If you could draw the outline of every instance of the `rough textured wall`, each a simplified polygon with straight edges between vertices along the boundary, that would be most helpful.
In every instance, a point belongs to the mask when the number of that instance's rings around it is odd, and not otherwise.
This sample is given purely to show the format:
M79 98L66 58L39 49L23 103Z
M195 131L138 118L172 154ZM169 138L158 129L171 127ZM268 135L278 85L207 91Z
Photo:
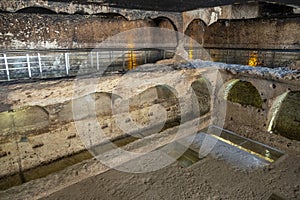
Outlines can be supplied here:
M99 43L109 37L118 33L135 28L144 27L155 26L153 22L149 20L128 21L118 16L106 17L95 15L51 15L29 14L0 14L0 46L4 49L23 49L56 48L84 48L93 47L95 43Z
M264 18L256 19L234 20L220 20L212 25L205 27L198 19L191 22L185 32L189 36L195 39L201 44L204 38L204 46L207 47L234 48L255 48L296 49L300 49L300 17L294 18L282 18L262 19ZM205 34L203 34L203 29L205 29Z
M199 43L201 45L203 45L204 41L203 42L206 26L202 20L198 19L196 19L191 22L187 28L186 32L184 33L188 36Z
M129 133L134 134L138 133L134 126L130 126L130 131L128 132L121 128L127 125L137 124L138 131L146 137L147 136L177 125L185 119L189 120L191 116L193 117L198 116L192 107L181 108L178 102L190 102L189 95L177 96L174 88L167 85L156 85L155 81L150 86L141 84L137 93L130 94L130 97L121 97L129 102L128 112L118 106L112 111L112 103L120 100L120 95L110 93L116 92L119 82L122 82L122 76L117 75L100 77L101 81L97 82L97 92L75 98L73 95L74 82L63 80L65 84L61 85L61 81L56 80L39 84L35 83L29 83L29 88L25 85L15 93L20 102L25 98L29 98L27 103L37 105L27 106L22 105L12 108L7 108L6 111L0 113L0 160L2 164L0 167L0 190L7 187L4 177L13 174L24 173L26 181L31 179L25 174L26 170L55 161L55 160L78 153L86 149L76 130L81 123L90 123L88 119L94 116L88 112L86 105L90 104L91 100L95 102L95 113L102 130L106 137L113 139L124 137ZM172 70L164 79L169 80L176 81L176 87L183 87L181 83L182 79L190 84L199 78L199 72L195 71ZM204 83L200 82L192 87L198 92L195 97L201 105L201 116L209 112L209 95ZM141 76L147 78L152 77L158 77L158 72L154 71L145 73ZM19 87L16 85L2 85L4 89L1 93L0 97L4 98L3 92L11 91L10 87ZM36 101L36 97L41 97L41 102ZM75 127L74 118L79 123ZM88 131L89 135L93 135L93 132ZM128 90L127 92L135 92L135 90ZM31 93L38 92L37 96ZM100 142L105 142L103 137ZM42 90L46 91L44 96ZM198 91L203 88L205 91ZM87 85L84 81L83 85ZM200 124L204 124L202 120ZM20 90L23 91L21 95Z
M262 108L262 100L259 93L255 87L249 82L243 81L236 79L237 80L230 81L227 86L228 93L225 93L225 95L227 100L235 103L239 103L245 105L249 105L258 108Z
M248 65L250 57L254 57L257 62L257 65L271 67L295 66L292 68L297 68L297 62L300 58L299 52L293 51L287 51L290 49L300 49L300 18L268 18L237 20L221 20L207 27L200 19L191 22L184 33L192 38L205 48L209 49L209 53L213 60L217 62L221 62L239 64ZM270 49L275 49L276 51L270 51ZM194 54L193 57L197 57ZM185 45L190 46L190 44Z
M279 106L279 110L273 113L272 113L273 120L271 120L271 127L270 131L272 131L276 133L291 139L298 140L299 142L300 138L300 101L299 103L300 97L300 92L298 91L290 91L286 96ZM276 106L278 105L273 105Z
M259 48L292 49L300 49L300 18L298 17L296 18L290 18L280 19L276 18L272 19L259 19L237 20L230 21L226 20L221 20L210 26L206 29L205 38L204 37L206 47L218 47L241 48Z

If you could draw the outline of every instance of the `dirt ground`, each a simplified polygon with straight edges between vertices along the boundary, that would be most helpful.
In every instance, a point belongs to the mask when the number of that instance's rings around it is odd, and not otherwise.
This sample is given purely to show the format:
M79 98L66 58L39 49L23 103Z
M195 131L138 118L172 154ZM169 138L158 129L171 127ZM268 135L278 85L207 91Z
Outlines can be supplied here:
M299 152L290 152L280 161L270 166L252 171L244 170L238 170L228 164L222 160L218 160L208 157L187 168L182 168L177 163L155 172L140 174L133 174L117 171L112 169L102 174L88 178L42 199L99 199L103 200L122 199L210 199L218 200L223 199L267 199L273 193L279 194L283 196L287 199L300 199L300 193L299 189L300 179L300 157Z
M212 199L217 200L226 199L233 200L248 199L254 200L258 199L267 200L270 195L274 193L288 199L300 199L300 142L289 140L275 135L266 141L267 144L275 140L282 140L281 144L277 143L276 147L285 151L285 154L272 164L264 167L253 169L242 169L228 162L221 155L217 158L208 156L196 163L186 168L182 167L177 161L168 166L157 171L137 174L123 172L107 168L96 159L92 159L71 167L63 171L53 174L41 179L35 180L0 193L0 199L95 199L105 200L134 199L179 199L177 200L186 199L204 200ZM157 139L162 144L161 138L165 136L163 132ZM127 150L131 150L134 145L130 144ZM146 141L140 143L150 143Z

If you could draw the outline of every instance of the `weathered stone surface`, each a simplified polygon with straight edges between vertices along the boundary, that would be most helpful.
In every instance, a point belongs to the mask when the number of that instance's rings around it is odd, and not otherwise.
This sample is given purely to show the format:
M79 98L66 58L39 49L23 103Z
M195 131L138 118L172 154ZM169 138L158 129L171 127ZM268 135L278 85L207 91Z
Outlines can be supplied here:
M123 19L115 18L108 18L95 15L93 16L71 15L58 15L18 14L1 14L0 17L0 43L2 48L7 49L39 49L78 48L91 48L109 37L124 31L129 30L134 28L154 26L154 23L150 21L127 21Z
M300 49L300 37L298 33L300 32L300 17L294 18L285 18L281 19L277 18L269 19L258 19L236 20L227 21L225 20L221 20L210 26L206 30L204 42L204 47L212 47L245 48L250 48L283 49Z
M273 124L271 131L272 131L288 138L300 141L300 92L298 91L292 91L288 93L286 97L281 104L278 112L274 113L276 115Z
M207 28L203 21L200 19L195 19L190 23L185 32L185 34L191 38L196 41L201 45L204 45L204 37L205 31Z
M31 133L38 133L42 131L40 130L47 128L49 124L49 115L47 111L43 108L39 106L28 106L30 107L26 107L9 112L4 112L0 113L0 119L1 141L11 137L16 134Z
M199 111L200 115L203 115L209 112L210 111L211 103L211 95L209 87L209 82L205 81L205 79L204 78L200 78L192 83L191 86L194 92L197 97L199 107Z
M8 152L6 156L0 158L2 163L6 163L1 166L0 175L6 175L18 172L18 160L13 158L21 157L21 163L24 170L44 164L81 151L86 148L76 133L76 127L74 122L68 122L72 116L72 109L71 102L73 94L74 84L73 80L67 79L49 80L25 83L21 87L16 84L4 84L3 88L10 93L9 98L5 102L9 104L14 103L13 108L17 110L32 104L40 105L46 109L50 119L50 130L39 134L29 134L25 140L22 134L15 134L14 139L1 144L1 151ZM95 84L97 87L96 93L84 96L88 84L82 83L82 87L76 87L76 89L82 96L82 98L77 99L83 103L87 102L85 97L88 97L96 102L96 112L99 112L97 119L104 134L111 139L125 135L123 131L113 117L119 117L123 124L135 123L147 128L151 118L156 120L156 122L162 119L171 126L180 124L180 118L178 117L188 113L188 108L181 113L181 108L177 105L176 91L171 88L177 86L183 79L188 81L195 93L200 105L200 110L203 110L203 115L209 108L209 99L210 85L206 84L205 80L201 78L201 72L206 71L199 66L200 69L174 69L169 66L148 65L143 67L149 71L144 72L140 69L138 77L148 78L152 78L159 75L166 85L156 85L159 81L146 86L139 85L140 81L135 82L136 77L130 78L130 84L135 86L133 90L138 93L129 100L132 109L128 113L130 117L123 117L122 113L112 116L106 113L110 114L110 101L119 100L118 96L111 96L118 86L127 93L131 90L125 90L126 86L119 83L120 75L103 76ZM228 110L233 115L228 115L225 126L244 135L248 133L243 129L249 127L256 130L260 130L264 131L265 127L267 110L272 98L288 88L295 90L298 86L297 80L292 80L281 83L270 89L275 80L286 81L278 76L271 78L258 73L261 68L256 68L257 72L250 74L243 74L246 81L253 83L258 83L255 86L260 93L265 93L262 97L268 99L263 102L265 110L250 106L241 106L239 103L228 102ZM233 75L229 69L221 71L225 83L233 78ZM161 131L157 128L167 128L162 126L158 126L152 129L136 129L143 133L154 133L150 131L156 130ZM83 123L90 123L86 118L87 116L83 113L81 118ZM182 102L189 103L190 98L182 98ZM0 113L0 123L6 121ZM236 66L232 70L238 71L242 66ZM172 87L166 86L170 82L175 84ZM96 133L86 130L87 135ZM6 97L0 94L3 102ZM272 70L264 73L270 73L276 70ZM44 116L42 113L35 117ZM16 145L20 145L18 151ZM228 69L233 66L227 65ZM158 107L159 103L163 107ZM153 105L155 110L151 110ZM248 90L243 91L247 94ZM80 111L85 112L84 108ZM214 62L213 65L219 65ZM164 73L162 77L160 73ZM41 123L37 120L37 124ZM91 124L91 128L95 124Z
M8 0L3 0L3 5L8 6L12 9L18 5L20 6L25 5L35 5L46 6L55 4L60 3L64 3L66 7L69 4L73 4L86 5L86 7L92 7L90 6L97 7L95 6L104 7L110 6L113 7L126 8L148 10L155 10L155 11L159 10L166 11L181 12L189 10L193 10L199 8L203 8L217 6L226 5L236 3L235 4L248 2L241 0L212 0L203 2L201 1L190 1L192 0L184 1L177 1L179 0L174 1L166 0L150 2L146 2L141 0L137 0L126 2L115 0L101 1L103 0L95 0L91 1L85 0L76 0L78 1L71 0L67 1L67 0L62 1L56 0L43 1L23 0L16 0L12 2ZM298 3L297 0L273 0L273 2L282 3L288 4L299 5L299 1ZM259 2L257 1L250 1L253 2ZM258 1L261 2L263 1Z
M244 81L238 80L234 80L227 83L226 87L225 98L229 101L243 105L248 105L253 106L257 108L261 108L262 106L262 100L258 91L251 83Z

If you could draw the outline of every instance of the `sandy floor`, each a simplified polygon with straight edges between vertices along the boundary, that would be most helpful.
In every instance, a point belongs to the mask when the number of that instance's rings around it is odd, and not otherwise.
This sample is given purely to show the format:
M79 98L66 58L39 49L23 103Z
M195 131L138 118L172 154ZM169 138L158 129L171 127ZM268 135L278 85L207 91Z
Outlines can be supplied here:
M292 141L283 138L284 143L275 146L285 151L284 155L271 165L255 169L241 169L232 164L227 162L221 155L217 158L208 156L196 163L184 169L177 161L170 165L157 171L137 174L133 173L127 173L108 168L103 165L96 159L92 159L71 167L65 170L41 179L29 182L21 186L12 188L4 192L0 192L0 199L100 199L115 200L124 199L217 199L252 199L267 199L273 193L283 196L287 199L300 199L300 142ZM150 144L146 141L137 141L137 144L131 144L124 149L133 150L135 146L139 146L145 143ZM168 137L163 134L160 136L156 135L156 140L150 139L163 145L162 137L166 142ZM275 140L280 140L281 136L276 136ZM144 150L141 147L139 151Z
M102 174L87 179L66 188L43 199L108 199L106 200L117 199L196 199L265 199L273 193L281 194L288 199L300 199L299 183L300 185L300 155L292 152L282 160L269 167L258 169L254 171L244 171L238 170L221 160L216 160L209 157L202 160L188 168L182 168L176 163L159 171L143 174L134 174L126 173L114 170L110 170Z

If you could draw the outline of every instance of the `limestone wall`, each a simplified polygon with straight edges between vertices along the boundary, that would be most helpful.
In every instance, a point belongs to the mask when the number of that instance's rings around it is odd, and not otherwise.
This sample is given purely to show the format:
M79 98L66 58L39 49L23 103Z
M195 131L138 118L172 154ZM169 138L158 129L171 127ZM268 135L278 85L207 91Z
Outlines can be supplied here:
M102 77L102 81L98 85L100 91L77 97L72 100L72 94L73 84L63 81L63 83L59 81L39 83L29 83L28 87L24 86L22 91L15 92L11 91L10 95L14 94L23 100L19 105L15 104L12 108L8 107L0 113L0 141L1 145L0 152L1 167L0 180L0 188L6 188L5 181L5 177L15 174L17 179L25 174L25 180L31 179L26 174L27 171L36 167L48 164L63 158L79 153L87 148L82 140L83 134L78 135L78 129L83 124L89 124L90 129L85 129L87 139L100 133L94 131L93 127L100 126L102 133L109 139L114 140L118 138L123 138L131 134L140 137L145 137L162 131L196 117L195 109L191 108L182 108L178 103L191 101L184 96L178 97L176 91L167 85L154 85L150 87L141 88L137 94L133 95L128 99L129 105L127 110L123 110L122 107L113 108L112 104L122 101L122 97L111 93L109 86L115 88L117 83L122 77L116 76L114 77ZM193 84L193 88L196 92L196 96L202 117L210 111L209 93L205 83L201 81L194 82L199 77L199 73L192 72L187 74L189 83ZM177 77L172 81L182 79L182 71L175 72L171 76ZM159 75L156 72L144 74L143 76ZM101 144L106 142L104 137L96 143ZM91 112L88 110L91 105L95 105L95 109ZM15 88L16 85L7 85L6 89ZM97 124L91 124L91 119L97 119ZM121 128L130 126L130 131ZM140 125L135 129L134 124ZM81 122L76 125L75 120ZM38 91L38 96L33 95ZM53 91L49 94L46 94L48 91ZM1 98L5 95L2 93Z
M117 16L107 18L102 16L92 15L94 16L72 15L49 15L27 14L0 14L0 40L1 48L6 50L13 49L48 49L71 48L93 48L98 43L103 41L109 37L124 31L129 30L134 28L154 26L154 22L142 20L134 21L128 21ZM130 38L128 38L128 43L130 43Z
M257 65L271 67L282 67L291 65L291 63L296 63L300 58L299 50L300 46L300 21L299 16L294 18L263 18L239 20L220 20L210 26L206 26L202 20L195 20L190 23L185 33L187 35L194 39L208 51L213 61L220 62L248 65L250 58L254 57L257 61ZM185 46L190 47L189 42Z
M204 38L205 43L204 46L207 47L234 48L238 48L279 49L300 49L300 35L298 34L300 31L300 17L296 18L286 18L280 19L276 18L272 19L258 19L236 20L221 20L217 22L206 28L206 32Z
M201 44L203 43L204 47L226 48L271 49L300 49L300 38L299 34L300 28L300 20L299 16L294 18L271 18L267 19L261 18L256 19L234 20L220 20L209 26L203 25L203 22L195 20L191 22L185 33Z

